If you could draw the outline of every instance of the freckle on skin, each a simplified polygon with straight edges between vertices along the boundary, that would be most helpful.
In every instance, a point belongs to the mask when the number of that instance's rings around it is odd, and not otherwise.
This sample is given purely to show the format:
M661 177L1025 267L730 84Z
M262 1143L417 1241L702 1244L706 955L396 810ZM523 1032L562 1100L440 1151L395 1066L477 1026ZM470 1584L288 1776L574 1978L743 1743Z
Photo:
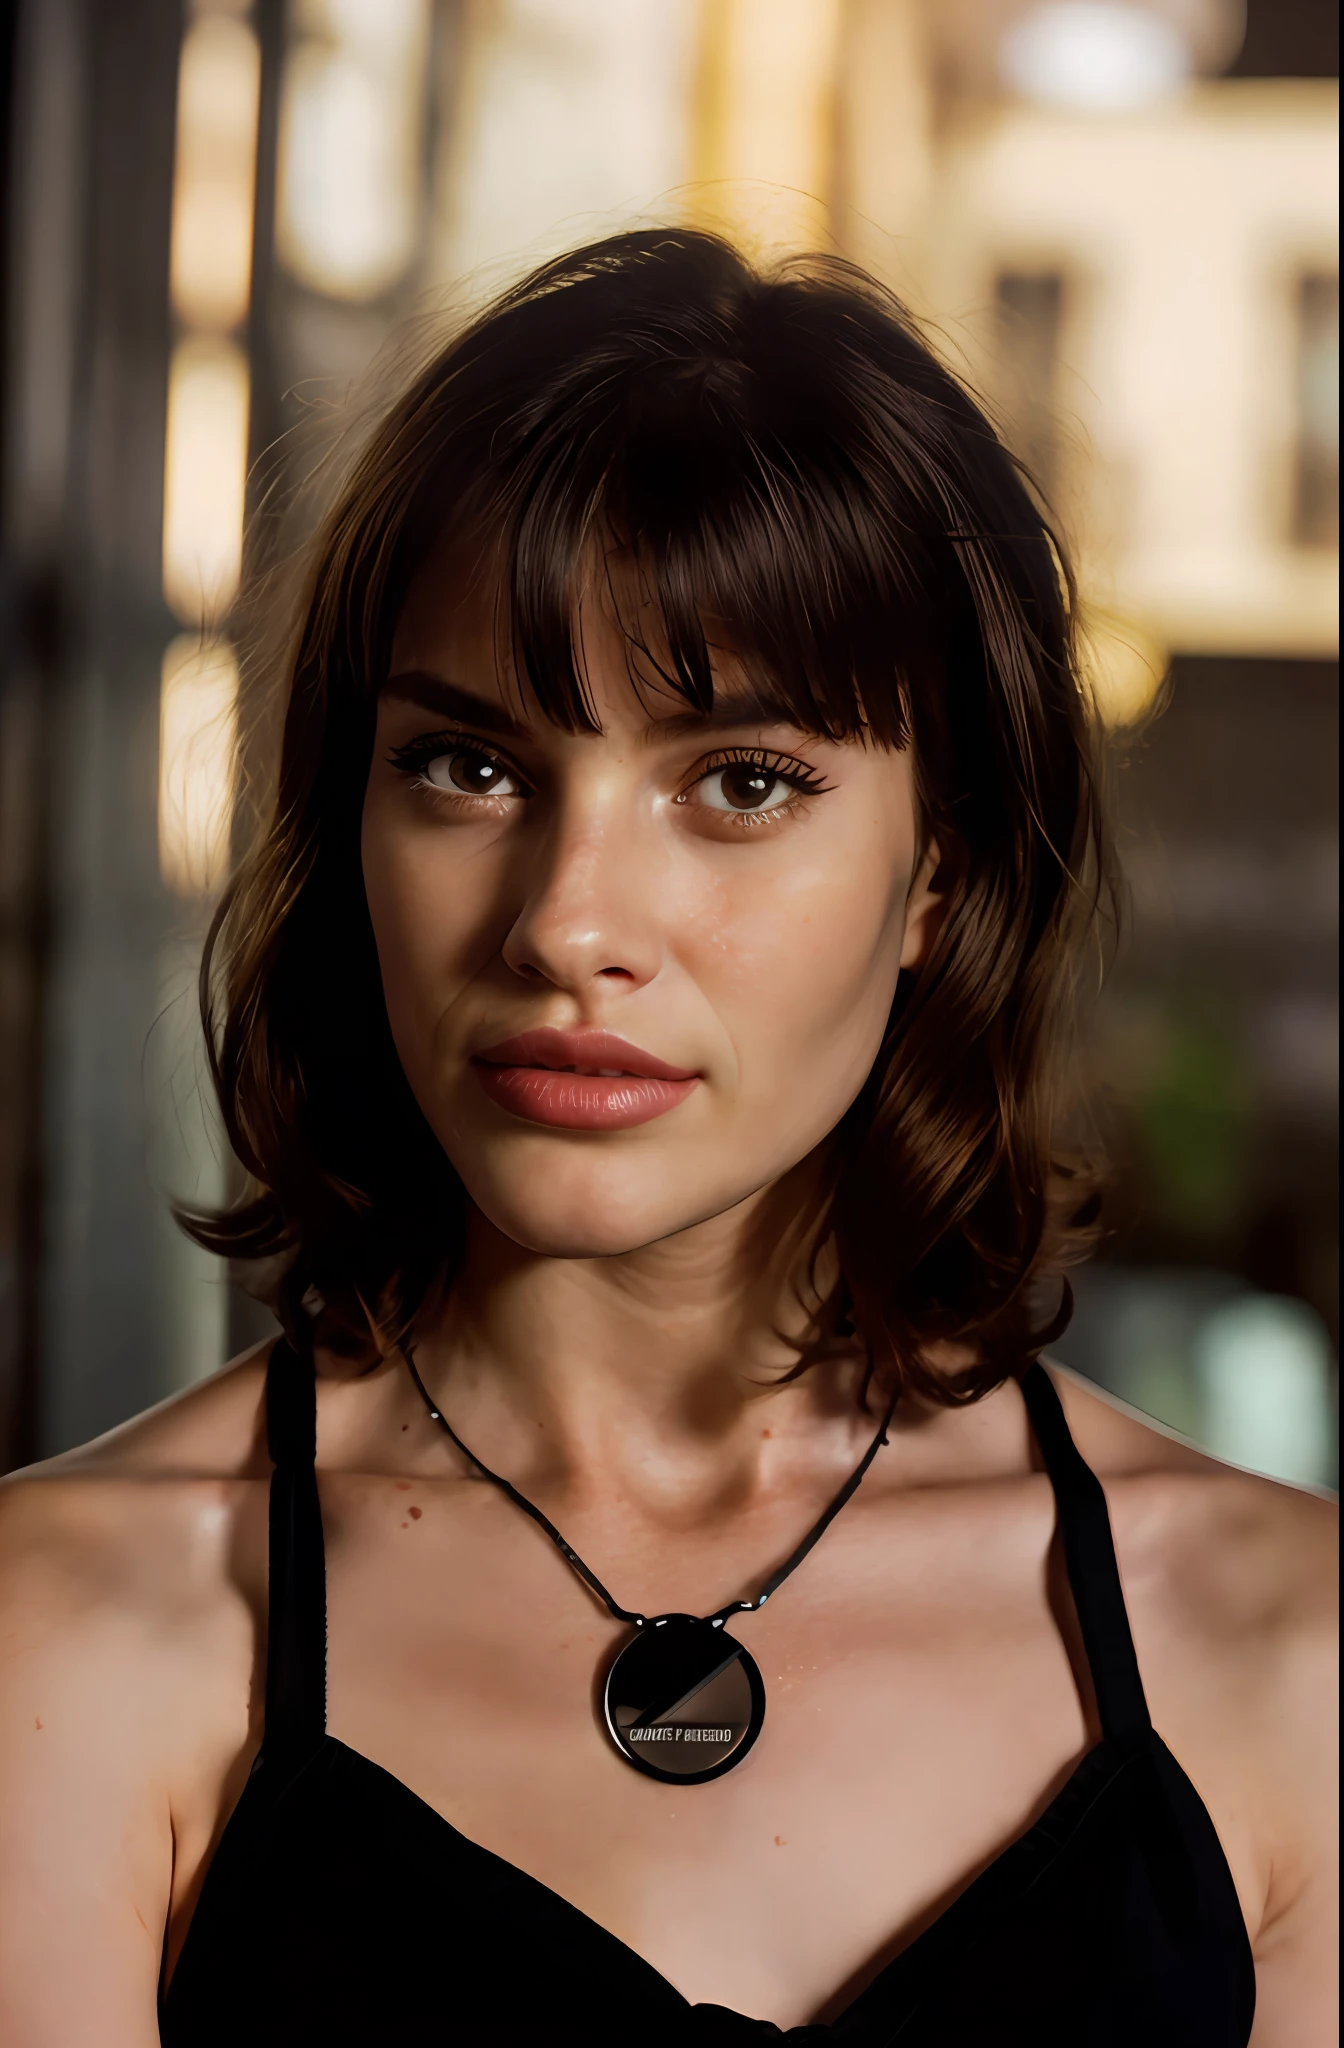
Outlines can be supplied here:
M408 1511L411 1519L416 1520L420 1519L422 1515L422 1510L417 1506L411 1506Z
M396 1486L397 1490L405 1491L412 1490L412 1482L406 1481L397 1481Z
M38 1731L42 1731L44 1723L40 1717L35 1717L35 1729Z
M774 1838L774 1842L776 1846L787 1846L785 1839L777 1835Z
M399 1526L404 1530L409 1528L409 1522L403 1521L403 1523Z

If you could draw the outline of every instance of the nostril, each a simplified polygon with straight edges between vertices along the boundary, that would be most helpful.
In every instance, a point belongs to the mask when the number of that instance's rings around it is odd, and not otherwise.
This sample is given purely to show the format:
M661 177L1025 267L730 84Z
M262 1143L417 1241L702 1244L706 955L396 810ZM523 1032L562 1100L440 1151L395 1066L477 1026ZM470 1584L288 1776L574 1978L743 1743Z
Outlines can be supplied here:
M614 966L600 969L601 976L611 978L631 980L635 979L634 974L629 970Z

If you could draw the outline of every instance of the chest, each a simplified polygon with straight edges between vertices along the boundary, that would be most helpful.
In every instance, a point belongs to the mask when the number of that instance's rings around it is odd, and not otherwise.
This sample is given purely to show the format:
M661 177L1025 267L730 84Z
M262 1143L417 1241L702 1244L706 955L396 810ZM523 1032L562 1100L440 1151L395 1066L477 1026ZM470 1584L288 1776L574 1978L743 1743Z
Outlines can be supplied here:
M536 1529L504 1504L420 1489L328 1502L329 1730L391 1772L464 1834L539 1879L630 1945L690 1997L796 2024L836 2007L1034 1817L1092 1739L1046 1567L1053 1517L1033 1491L988 1520L876 1500L838 1524L766 1609L734 1624L764 1677L767 1714L758 1744L741 1767L706 1785L670 1786L635 1773L613 1750L602 1728L599 1693L609 1660L626 1638ZM669 1556L649 1548L620 1563L618 1595L648 1610L705 1611L744 1589L745 1558L683 1543Z

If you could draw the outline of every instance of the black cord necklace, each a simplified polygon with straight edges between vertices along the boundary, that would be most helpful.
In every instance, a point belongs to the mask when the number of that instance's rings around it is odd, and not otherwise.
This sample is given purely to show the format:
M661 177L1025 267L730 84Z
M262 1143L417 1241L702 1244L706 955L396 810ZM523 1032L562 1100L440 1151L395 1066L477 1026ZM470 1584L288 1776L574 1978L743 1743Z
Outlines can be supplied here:
M759 1668L745 1647L727 1632L726 1623L733 1615L758 1611L802 1562L857 1489L887 1435L899 1392L893 1394L879 1429L854 1471L796 1548L754 1599L734 1601L706 1618L676 1613L648 1617L622 1608L546 1516L504 1477L491 1470L463 1443L434 1402L419 1376L411 1346L402 1346L409 1372L431 1418L479 1473L536 1522L613 1617L636 1631L618 1651L607 1673L603 1699L605 1725L614 1747L626 1762L654 1779L681 1784L704 1783L741 1763L760 1733L765 1714L765 1691Z

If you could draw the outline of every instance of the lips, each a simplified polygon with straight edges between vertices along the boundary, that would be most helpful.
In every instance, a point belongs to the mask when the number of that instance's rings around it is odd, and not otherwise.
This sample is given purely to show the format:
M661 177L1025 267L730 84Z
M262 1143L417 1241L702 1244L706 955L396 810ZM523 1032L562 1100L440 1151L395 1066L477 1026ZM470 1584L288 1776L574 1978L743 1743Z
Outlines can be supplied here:
M679 1105L695 1089L699 1076L692 1071L676 1067L611 1033L586 1029L564 1031L541 1026L494 1045L474 1056L472 1064L485 1093L497 1104L528 1122L570 1130L609 1130L629 1128L654 1120Z

